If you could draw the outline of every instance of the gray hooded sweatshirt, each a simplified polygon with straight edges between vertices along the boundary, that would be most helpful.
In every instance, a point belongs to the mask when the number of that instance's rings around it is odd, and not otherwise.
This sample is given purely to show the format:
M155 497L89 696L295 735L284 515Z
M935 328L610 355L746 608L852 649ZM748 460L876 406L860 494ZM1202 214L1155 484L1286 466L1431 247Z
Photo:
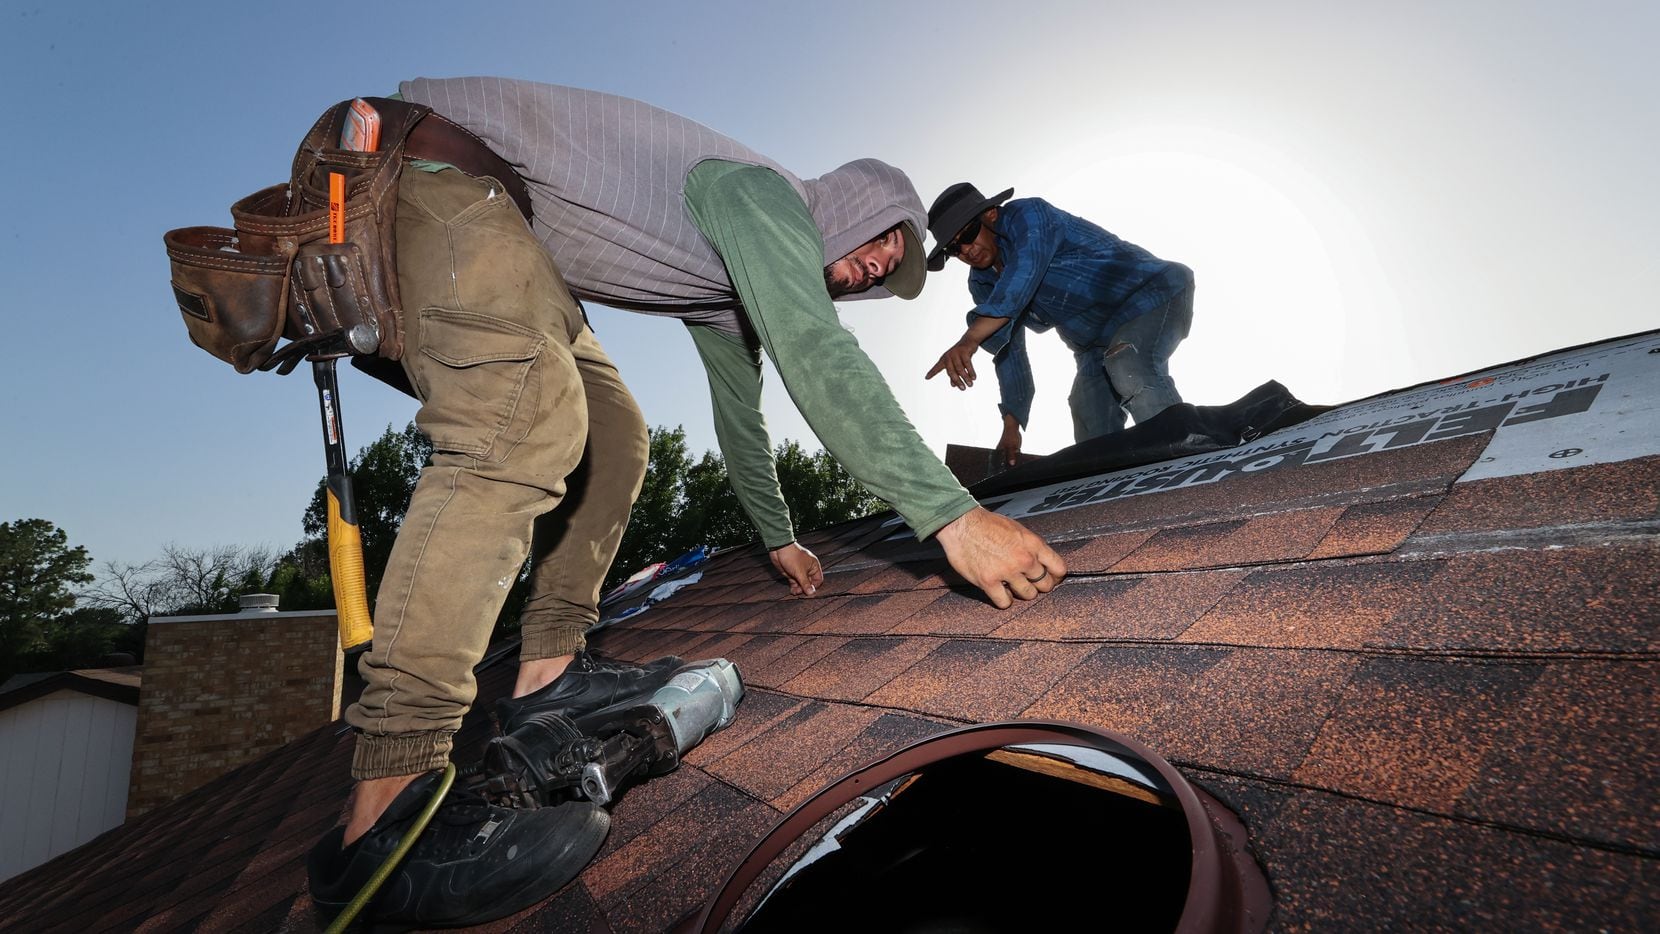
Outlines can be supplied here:
M427 105L478 135L522 175L532 196L534 233L550 252L575 295L612 306L683 319L709 373L717 433L735 491L770 549L794 538L760 409L760 350L765 349L818 438L855 478L898 510L919 537L926 537L976 504L920 438L870 360L838 322L822 280L822 268L902 221L924 232L927 218L916 189L902 172L875 159L861 159L805 182L750 148L693 121L638 101L593 91L499 78L412 79L399 87L403 99ZM880 298L892 294L880 286L848 298ZM801 255L810 237L814 256Z
M596 91L501 78L469 77L407 80L399 88L404 100L427 105L481 137L524 177L533 203L533 232L548 249L575 295L612 306L676 317L740 334L734 289L719 255L693 222L684 199L686 178L698 163L713 159L766 167L784 179L805 202L824 241L825 266L898 223L909 222L919 236L926 230L926 213L913 185L900 170L874 159L855 160L820 177L804 181L761 154L701 124L642 102ZM891 293L878 286L848 299L885 298Z

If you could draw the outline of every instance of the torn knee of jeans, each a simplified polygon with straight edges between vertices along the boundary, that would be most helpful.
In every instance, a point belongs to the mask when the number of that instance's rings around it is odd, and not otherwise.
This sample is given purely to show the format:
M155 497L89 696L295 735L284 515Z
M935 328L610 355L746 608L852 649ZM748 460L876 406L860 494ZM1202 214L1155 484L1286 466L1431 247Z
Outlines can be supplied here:
M1105 357L1111 359L1127 354L1133 355L1136 350L1135 345L1129 342L1119 341L1111 344L1105 353Z

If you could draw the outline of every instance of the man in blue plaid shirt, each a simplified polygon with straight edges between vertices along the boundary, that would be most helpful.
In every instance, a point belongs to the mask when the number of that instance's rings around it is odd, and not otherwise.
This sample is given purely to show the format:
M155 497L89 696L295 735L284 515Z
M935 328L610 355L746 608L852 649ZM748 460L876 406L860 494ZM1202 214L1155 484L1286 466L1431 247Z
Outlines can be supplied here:
M1037 197L1009 201L1013 188L988 199L966 181L944 190L929 211L929 228L937 243L927 260L929 270L940 271L949 253L972 267L967 284L976 306L968 312L968 329L927 373L927 379L945 371L953 386L965 390L976 378L972 357L978 347L992 353L1000 390L1003 429L997 452L1010 465L1016 461L1035 392L1024 332L1055 330L1075 357L1077 372L1069 399L1076 442L1123 430L1126 413L1139 425L1181 399L1168 372L1168 359L1190 330L1194 282L1190 268L1167 261Z

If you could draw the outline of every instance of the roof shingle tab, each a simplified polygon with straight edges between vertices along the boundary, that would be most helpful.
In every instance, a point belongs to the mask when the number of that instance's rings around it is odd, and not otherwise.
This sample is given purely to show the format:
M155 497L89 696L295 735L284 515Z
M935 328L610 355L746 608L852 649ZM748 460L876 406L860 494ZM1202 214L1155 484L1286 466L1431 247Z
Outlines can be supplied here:
M1052 685L1066 675L1094 650L1094 646L1079 644L1021 643L978 640L950 640L864 699L867 703L971 722L990 722L1013 718Z
M1541 674L1542 666L1390 657L1366 659L1349 680L1335 709L1321 728L1311 751L1291 776L1298 782L1361 797L1447 814L1481 772L1482 763L1516 704Z
M1359 648L1372 642L1374 635L1395 617L1396 609L1431 584L1440 569L1438 562L1331 563L1256 570L1223 597L1206 615L1180 635L1181 641L1264 646L1318 648Z
M1387 554L1394 551L1419 528L1424 520L1441 501L1439 495L1423 495L1371 503L1358 504L1347 507L1327 535L1307 557L1314 559L1350 557Z
M883 639L863 638L849 639L782 686L787 693L832 700L858 701L884 685L928 654L939 644L938 640L922 637L902 639Z
M1490 432L1408 447L1274 469L1230 473L1219 480L1188 486L1170 486L1151 492L1034 514L1021 520L1035 532L1061 540L1146 528L1164 528L1213 520L1226 520L1259 512L1294 508L1348 505L1447 491L1453 483L1485 450ZM1193 468L1196 476L1203 474L1203 465Z
M782 795L837 754L883 715L881 710L810 701L776 722L768 729L708 766L709 773L761 800L770 802Z
M1394 595L1382 605L1393 608L1392 618L1369 637L1369 644L1426 651L1470 651L1512 654L1574 652L1656 652L1660 647L1656 594L1660 594L1660 540L1588 548L1509 549L1412 563L1437 569L1415 593Z
M1115 641L1171 640L1182 635L1251 573L1241 568L1170 574L1068 580L1050 594L1041 611L1022 613L991 633L998 639L1075 639Z
M1115 573L1203 569L1290 561L1306 557L1327 534L1344 511L1344 507L1326 507L1273 513L1249 518L1214 522L1161 531L1110 569Z
M1199 775L1198 782L1243 816L1267 874L1274 882L1274 929L1292 931L1347 930L1364 918L1364 927L1377 930L1487 930L1574 931L1588 928L1635 931L1652 929L1657 909L1651 880L1654 859L1610 852L1506 829L1308 790L1290 789L1224 775Z
M1611 847L1640 850L1650 859L1660 862L1660 746L1653 741L1660 720L1660 660L1631 662L1604 660L1565 660L1553 662L1509 710L1479 775L1462 798L1458 812ZM1660 894L1650 889L1651 903L1660 908Z

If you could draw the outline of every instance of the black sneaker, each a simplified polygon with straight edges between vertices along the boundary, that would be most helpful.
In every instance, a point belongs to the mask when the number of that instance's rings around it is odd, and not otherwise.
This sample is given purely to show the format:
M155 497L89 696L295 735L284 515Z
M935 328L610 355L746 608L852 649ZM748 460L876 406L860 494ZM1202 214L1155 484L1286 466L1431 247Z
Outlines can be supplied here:
M380 930L475 925L511 915L547 898L578 875L599 850L609 829L609 814L589 801L573 801L534 810L516 810L488 805L481 796L455 786L401 864L386 881L361 916ZM334 827L309 853L307 865L311 897L325 925L343 910L394 849L438 787L439 773L430 773L416 780L395 799L375 825L345 852L341 849L344 828Z
M586 651L581 649L561 675L548 685L524 697L498 699L496 709L502 733L510 733L530 717L546 712L557 712L570 719L637 697L647 696L668 681L684 663L678 656L665 656L640 667L617 661L599 661Z
M674 655L666 655L642 665L638 665L617 659L608 658L587 650L578 650L577 656L586 656L595 667L605 670L639 669L655 673L662 670L672 671L684 665L684 660Z

